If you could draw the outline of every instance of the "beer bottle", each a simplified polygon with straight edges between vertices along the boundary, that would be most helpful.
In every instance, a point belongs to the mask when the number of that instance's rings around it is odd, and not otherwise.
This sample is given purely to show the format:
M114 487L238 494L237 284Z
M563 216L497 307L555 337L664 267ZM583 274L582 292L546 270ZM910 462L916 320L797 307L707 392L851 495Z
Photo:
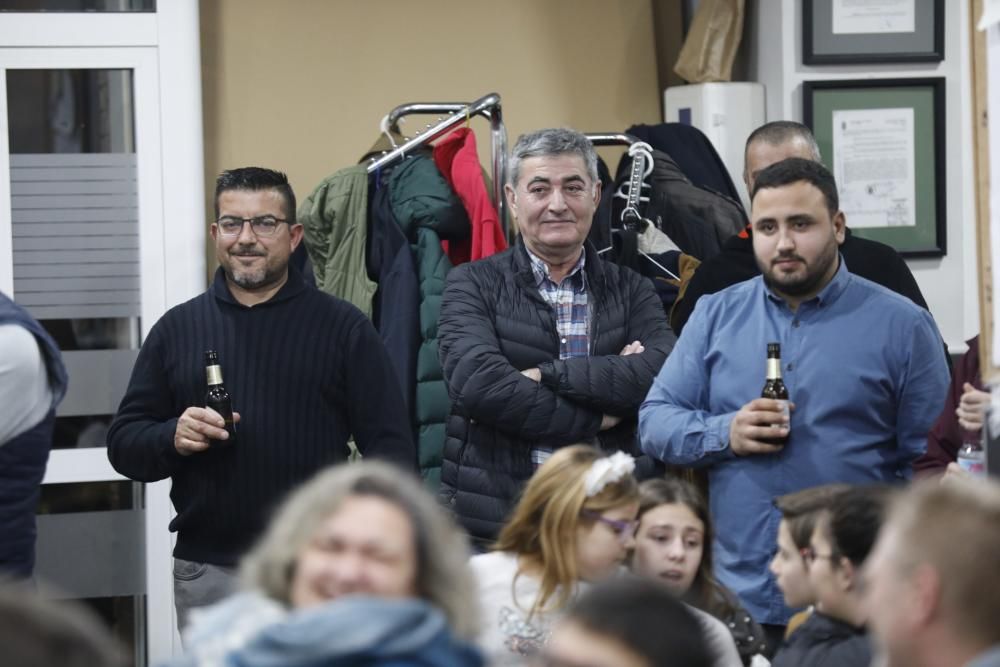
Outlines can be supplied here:
M767 343L767 363L766 380L760 397L781 401L784 415L788 417L790 413L788 405L789 396L781 375L780 343ZM784 435L760 439L764 442L783 445L787 442L788 432L784 431ZM772 424L772 428L780 428L780 424Z
M208 349L205 353L206 372L208 388L206 394L205 403L206 407L214 409L225 421L225 428L229 436L227 440L211 440L213 446L232 444L235 440L236 434L232 406L230 396L223 383L223 378L216 351Z

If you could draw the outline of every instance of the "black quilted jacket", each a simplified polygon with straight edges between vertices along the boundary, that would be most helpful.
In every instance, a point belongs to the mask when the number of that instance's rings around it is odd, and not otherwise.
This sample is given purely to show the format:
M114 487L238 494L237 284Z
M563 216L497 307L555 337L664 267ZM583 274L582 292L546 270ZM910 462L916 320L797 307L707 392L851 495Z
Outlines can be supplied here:
M442 498L480 545L494 539L532 469L529 451L538 443L553 447L589 441L608 451L624 450L639 458L637 477L654 474L654 462L641 458L635 431L637 410L676 340L650 282L629 269L602 260L588 242L585 268L591 312L590 357L560 360L555 313L538 292L526 251L521 241L503 253L455 268L449 274L439 321L439 353L452 406L447 426L441 489ZM598 432L604 412L623 418L614 429ZM646 350L638 355L618 356L623 347L635 340L641 341ZM519 372L537 366L542 372L542 383L535 382Z

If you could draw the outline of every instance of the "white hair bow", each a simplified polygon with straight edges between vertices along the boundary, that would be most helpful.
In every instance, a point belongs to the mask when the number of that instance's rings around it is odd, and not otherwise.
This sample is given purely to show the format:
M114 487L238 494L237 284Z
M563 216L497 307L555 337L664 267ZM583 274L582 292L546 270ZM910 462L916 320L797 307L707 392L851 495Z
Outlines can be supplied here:
M592 497L600 493L608 484L616 482L633 472L635 468L635 461L632 456L624 452L619 451L608 457L601 458L593 462L584 479L584 488L586 497Z

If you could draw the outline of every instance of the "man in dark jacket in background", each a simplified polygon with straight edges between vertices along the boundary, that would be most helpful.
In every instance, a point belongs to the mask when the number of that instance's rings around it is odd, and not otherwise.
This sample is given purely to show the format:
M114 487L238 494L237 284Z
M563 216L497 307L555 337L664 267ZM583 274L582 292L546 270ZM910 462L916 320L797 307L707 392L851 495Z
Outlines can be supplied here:
M679 336L701 296L718 292L730 286L759 275L760 271L754 258L752 232L750 226L725 242L720 252L699 265L693 276L676 301L670 315L670 323ZM927 305L909 268L897 251L886 244L853 235L849 229L845 229L845 238L839 248L848 269L855 274L879 284L908 298L922 308L927 309ZM788 158L795 157L821 162L820 149L808 126L792 121L773 121L758 128L747 138L743 176L748 192L752 192L755 176L768 166Z
M442 497L473 537L482 543L493 540L526 480L554 449L571 443L593 442L606 451L622 450L638 455L636 412L675 340L651 283L632 271L604 261L586 240L600 196L595 149L584 135L569 129L548 129L521 136L512 153L506 197L521 234L516 246L490 258L457 267L449 275L439 322L440 356L452 404L442 470ZM640 460L639 474L652 474L654 463Z

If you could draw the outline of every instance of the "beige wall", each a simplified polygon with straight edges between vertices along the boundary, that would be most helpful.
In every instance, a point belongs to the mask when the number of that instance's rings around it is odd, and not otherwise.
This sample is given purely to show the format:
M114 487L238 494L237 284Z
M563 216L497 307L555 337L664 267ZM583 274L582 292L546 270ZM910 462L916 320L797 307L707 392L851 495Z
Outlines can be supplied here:
M201 20L206 163L206 182L210 187L220 169L255 164L286 170L300 199L326 175L357 160L377 139L379 119L397 104L416 101L466 101L490 92L499 92L511 144L521 132L545 126L566 125L585 131L623 131L629 124L659 122L660 111L651 0L511 0L492 2L479 0L201 0ZM481 118L471 124L480 136L480 154L488 162L488 124Z

